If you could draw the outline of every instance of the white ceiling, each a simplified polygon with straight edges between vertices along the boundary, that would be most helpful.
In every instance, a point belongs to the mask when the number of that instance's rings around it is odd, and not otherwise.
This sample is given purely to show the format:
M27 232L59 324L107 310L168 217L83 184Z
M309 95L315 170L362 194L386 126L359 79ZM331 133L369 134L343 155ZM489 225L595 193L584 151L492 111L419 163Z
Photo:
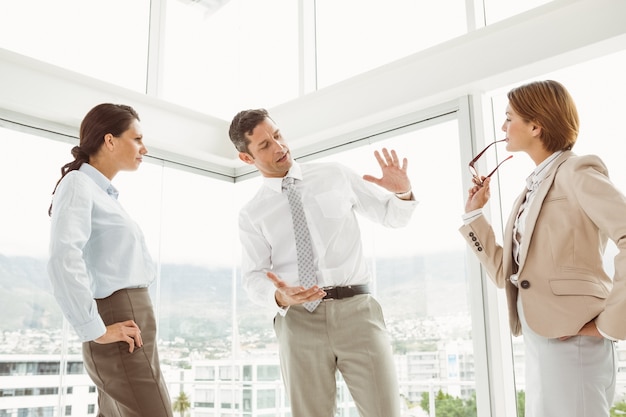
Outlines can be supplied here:
M465 95L497 89L562 67L626 48L626 0L558 0L541 7L481 29L350 79L273 108L268 109L288 140L296 157L326 149L348 141L375 134L406 122L419 114L421 118L430 108ZM130 104L138 110L151 155L232 178L250 172L250 168L239 161L227 135L229 121L207 115L0 49L0 125L15 127L22 124L65 135L68 141L75 141L81 118L94 103L109 102Z

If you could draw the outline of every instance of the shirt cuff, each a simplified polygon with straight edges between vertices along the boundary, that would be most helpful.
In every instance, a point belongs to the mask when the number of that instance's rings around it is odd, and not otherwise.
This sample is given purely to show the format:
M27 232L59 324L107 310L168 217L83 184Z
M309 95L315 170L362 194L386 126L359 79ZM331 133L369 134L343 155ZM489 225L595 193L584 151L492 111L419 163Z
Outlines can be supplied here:
M283 307L279 306L276 299L276 286L275 288L273 284L271 287L272 288L268 288L268 292L266 294L266 301L268 306L273 306L279 315L280 314L281 316L285 316L289 308L289 306Z
M409 190L405 192L401 193L395 193L395 196L400 199L403 200L408 201L415 200L411 187Z
M279 315L283 317L285 317L290 307L289 306L283 307L281 307L277 306L277 310Z
M463 214L462 217L464 224L464 225L468 225L483 214L482 209L483 208L479 208L479 209L474 210Z
M391 200L392 201L394 206L399 207L403 209L413 210L414 208L419 202L415 197L415 193L411 191L411 195L409 199L404 199L400 198L395 194L393 194L393 196Z
M73 326L75 331L82 342L92 341L100 337L106 333L106 327L103 321L99 315L88 323L83 324L79 326Z

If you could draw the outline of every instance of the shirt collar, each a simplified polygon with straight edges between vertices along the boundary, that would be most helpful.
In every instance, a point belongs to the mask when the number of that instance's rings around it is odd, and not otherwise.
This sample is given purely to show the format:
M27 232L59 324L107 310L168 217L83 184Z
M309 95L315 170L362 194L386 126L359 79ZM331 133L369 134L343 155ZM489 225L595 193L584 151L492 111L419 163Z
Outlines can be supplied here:
M275 191L282 194L282 184L283 178L271 177L264 177L263 181L266 186ZM298 180L302 180L302 171L301 167L298 163L294 161L291 167L285 176L286 177L292 177Z
M117 199L119 194L118 190L112 185L111 181L98 170L92 166L87 163L84 163L80 166L79 171L85 174L89 177L104 191L113 198Z
M557 151L552 154L542 162L535 168L531 174L527 179L527 189L536 189L541 182L547 175L550 170L549 168L552 166L557 157L563 153L563 151Z

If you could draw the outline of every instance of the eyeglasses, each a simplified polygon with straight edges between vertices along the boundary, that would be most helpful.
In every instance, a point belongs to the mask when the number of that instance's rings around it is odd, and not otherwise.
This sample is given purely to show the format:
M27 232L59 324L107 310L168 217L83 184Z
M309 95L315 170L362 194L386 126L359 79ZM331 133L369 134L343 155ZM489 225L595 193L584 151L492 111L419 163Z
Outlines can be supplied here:
M486 147L472 159L469 163L469 169L475 181L478 185L482 185L483 181L482 177L479 174L475 166L475 164L479 159L487 150L489 148L493 145L500 142L505 142L507 139L500 139L502 140L497 140L491 143ZM510 155L499 163L489 174L484 177L486 178L491 177L502 164L513 157L513 155Z

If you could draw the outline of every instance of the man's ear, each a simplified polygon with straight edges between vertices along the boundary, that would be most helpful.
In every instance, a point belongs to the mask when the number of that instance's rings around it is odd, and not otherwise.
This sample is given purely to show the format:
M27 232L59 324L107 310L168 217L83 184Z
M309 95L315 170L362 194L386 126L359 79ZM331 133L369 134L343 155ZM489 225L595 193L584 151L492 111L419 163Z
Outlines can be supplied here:
M253 157L249 154L245 152L239 152L239 159L246 163L246 164L253 165L254 165L255 161Z

